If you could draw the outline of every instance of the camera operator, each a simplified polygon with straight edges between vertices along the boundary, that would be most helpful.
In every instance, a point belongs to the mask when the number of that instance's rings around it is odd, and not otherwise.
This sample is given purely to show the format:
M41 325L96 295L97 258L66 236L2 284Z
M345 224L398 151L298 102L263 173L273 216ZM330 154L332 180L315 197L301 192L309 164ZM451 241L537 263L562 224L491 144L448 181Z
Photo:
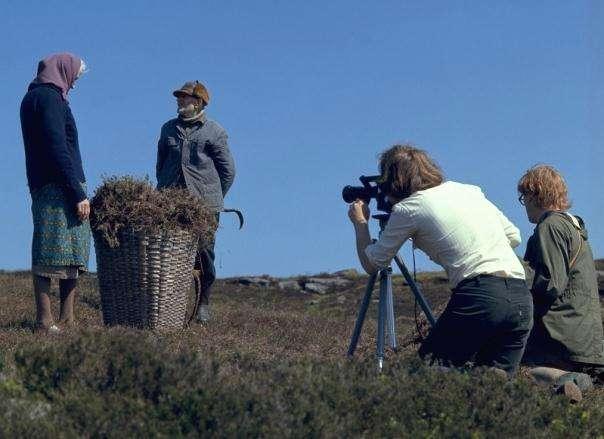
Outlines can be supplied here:
M363 267L370 275L388 266L406 240L412 238L415 245L446 270L453 293L445 310L420 348L419 355L448 366L461 366L472 359L476 365L493 366L504 370L511 375L516 371L524 350L532 325L532 300L526 285L524 269L513 250L520 242L519 230L485 197L479 187L450 181L445 182L441 170L424 151L409 145L394 145L380 156L380 188L393 206L390 218L378 240L372 244L368 226L369 209L365 201L357 200L350 205L349 216L355 228L358 256Z

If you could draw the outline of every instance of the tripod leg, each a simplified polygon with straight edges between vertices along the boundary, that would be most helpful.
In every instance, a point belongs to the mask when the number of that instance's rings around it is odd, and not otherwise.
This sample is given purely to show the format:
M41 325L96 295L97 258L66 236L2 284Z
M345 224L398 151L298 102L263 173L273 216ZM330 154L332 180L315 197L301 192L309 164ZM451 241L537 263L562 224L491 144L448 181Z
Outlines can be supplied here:
M381 371L383 366L384 354L385 329L387 309L386 311L387 303L387 290L386 286L387 280L387 269L379 271L381 275L380 284L379 309L378 316L377 341L377 352L376 352L378 364L378 370Z
M352 357L357 346L359 337L360 335L370 301L374 286L377 274L372 274L367 282L365 294L362 301L351 339L347 354L350 357Z
M410 287L426 316L431 326L433 327L436 321L431 309L427 301L421 292L418 286L414 281L399 255L395 255L394 259L396 263Z
M386 295L386 314L387 332L389 344L392 349L395 350L397 349L396 335L395 330L395 323L393 301L392 276L392 271L391 267L388 267L385 281Z

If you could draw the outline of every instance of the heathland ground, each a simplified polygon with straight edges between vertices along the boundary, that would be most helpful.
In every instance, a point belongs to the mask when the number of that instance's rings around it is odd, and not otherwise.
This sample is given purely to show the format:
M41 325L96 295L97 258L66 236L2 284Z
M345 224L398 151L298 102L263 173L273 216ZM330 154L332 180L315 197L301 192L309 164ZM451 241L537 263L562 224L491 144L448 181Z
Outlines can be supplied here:
M604 437L604 390L597 388L576 405L534 384L523 374L511 382L488 370L470 370L444 373L422 365L415 356L417 338L414 299L401 277L394 277L396 323L401 351L388 353L383 374L376 373L375 361L376 303L371 304L355 360L346 360L345 354L367 278L349 270L339 275L350 282L345 286L337 286L322 294L280 289L275 280L247 286L235 279L217 280L213 302L214 319L209 325L169 332L154 332L103 326L96 276L90 274L81 279L76 326L52 337L32 333L34 307L30 272L0 272L0 437L35 435L42 437L217 436L324 437L363 436L378 437ZM445 304L449 294L444 273L422 273L417 276L428 299L436 310ZM604 261L598 261L598 269L604 270Z

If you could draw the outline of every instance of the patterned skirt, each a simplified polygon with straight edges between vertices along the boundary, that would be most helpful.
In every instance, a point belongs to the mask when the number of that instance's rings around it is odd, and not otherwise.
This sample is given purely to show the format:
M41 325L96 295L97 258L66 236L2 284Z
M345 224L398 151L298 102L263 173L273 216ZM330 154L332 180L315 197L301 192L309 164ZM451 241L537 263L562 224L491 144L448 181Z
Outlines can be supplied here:
M32 191L32 211L34 228L32 246L32 267L75 267L82 271L87 271L90 247L90 226L87 220L83 222L79 220L75 206L67 200L60 186L54 184L50 184Z

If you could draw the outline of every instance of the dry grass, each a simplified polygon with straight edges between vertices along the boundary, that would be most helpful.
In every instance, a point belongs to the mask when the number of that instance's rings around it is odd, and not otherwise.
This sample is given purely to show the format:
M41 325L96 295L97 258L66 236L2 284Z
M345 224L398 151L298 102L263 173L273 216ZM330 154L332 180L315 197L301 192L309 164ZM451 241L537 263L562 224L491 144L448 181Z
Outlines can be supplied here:
M217 280L212 299L213 322L207 326L193 324L191 328L161 335L174 340L175 345L190 344L200 352L212 352L218 349L226 353L249 353L262 359L289 359L304 358L331 359L340 358L345 354L367 278L359 277L350 288L325 295L320 295L280 291L276 288L264 288L240 285L230 279ZM34 304L30 273L26 272L0 273L0 349L12 351L19 344L40 342L40 336L32 334L34 314ZM102 323L96 276L87 274L79 281L79 298L76 319L78 328L106 331ZM414 308L414 299L408 287L404 286L402 278L395 276L394 280L397 333L399 339L406 338L415 331ZM433 305L443 304L448 298L446 280L442 274L421 274L418 279L424 283L424 293ZM377 290L366 320L358 350L358 356L373 355L375 347L376 312ZM56 284L53 289L53 307L58 310L58 292ZM70 337L68 333L59 337ZM118 328L113 331L126 331Z
M175 345L189 344L200 352L213 352L218 349L226 353L248 353L262 359L300 359L304 358L331 359L341 358L345 354L368 277L360 276L354 279L351 287L323 295L282 291L275 287L242 286L233 279L220 279L216 282L212 299L213 322L207 326L193 324L190 328L160 335L174 340ZM24 342L40 343L40 336L32 333L34 322L34 304L30 272L0 272L0 350L10 350ZM415 346L405 346L417 339L414 297L401 276L393 276L397 336L400 344L412 350ZM108 331L103 325L96 276L86 275L79 280L79 297L76 319L78 328ZM441 311L450 296L444 273L420 273L418 279L424 294L435 310ZM357 351L359 356L374 356L377 319L377 291L375 291ZM58 288L55 284L53 295L54 308L58 310ZM425 329L425 319L420 319L420 326ZM128 331L116 327L113 331Z

